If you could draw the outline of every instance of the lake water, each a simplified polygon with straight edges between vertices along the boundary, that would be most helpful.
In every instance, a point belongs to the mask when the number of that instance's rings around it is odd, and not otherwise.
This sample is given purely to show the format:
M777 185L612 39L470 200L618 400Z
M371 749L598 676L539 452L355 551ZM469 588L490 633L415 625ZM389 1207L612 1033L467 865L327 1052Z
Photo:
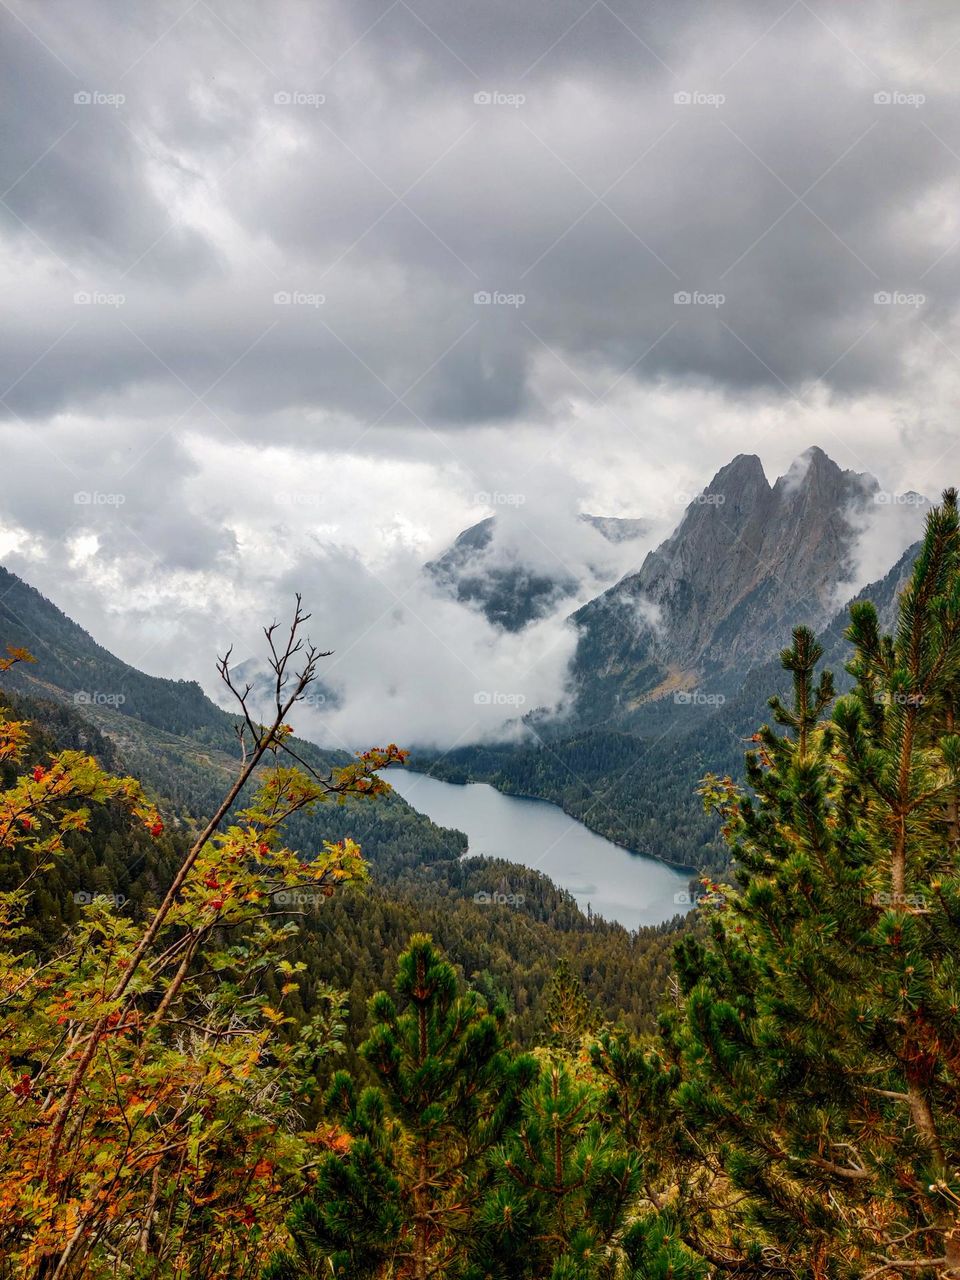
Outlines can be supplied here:
M387 776L392 786L413 807L439 825L458 828L469 837L469 854L499 857L543 872L558 886L569 891L585 912L589 904L594 913L632 929L661 922L690 909L683 903L691 873L678 872L655 859L631 853L596 834L549 802L508 796L483 783L456 785L407 770L392 768Z

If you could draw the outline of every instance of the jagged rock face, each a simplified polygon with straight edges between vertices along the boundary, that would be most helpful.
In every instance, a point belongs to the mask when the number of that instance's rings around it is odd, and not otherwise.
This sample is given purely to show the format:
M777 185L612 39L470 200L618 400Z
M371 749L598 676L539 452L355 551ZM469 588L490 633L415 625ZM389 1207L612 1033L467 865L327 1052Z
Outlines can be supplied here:
M703 661L729 666L764 653L780 642L782 630L802 620L817 625L833 615L838 584L851 576L855 532L850 520L851 513L864 507L879 487L874 479L843 471L819 449L813 449L770 487L757 457L741 455L715 476L702 500L692 505L675 535L642 566L637 587L657 600L674 659L685 666Z
M626 714L650 693L686 683L690 674L741 672L785 643L791 627L802 621L819 626L835 612L838 584L850 579L856 532L850 517L869 505L879 487L873 478L842 470L819 449L810 449L771 487L756 456L742 454L718 472L705 491L691 503L675 533L646 558L641 568L573 615L581 634L573 670L579 703L591 716Z
M425 570L439 587L462 603L476 605L491 624L508 631L520 631L531 622L545 615L562 601L575 595L581 584L573 575L560 569L553 575L524 565L522 552L505 561L493 560L489 554L494 538L497 518L491 516L462 532L451 547L436 560L427 564ZM593 527L610 543L621 543L641 537L649 531L649 522L639 519L584 515L580 518Z

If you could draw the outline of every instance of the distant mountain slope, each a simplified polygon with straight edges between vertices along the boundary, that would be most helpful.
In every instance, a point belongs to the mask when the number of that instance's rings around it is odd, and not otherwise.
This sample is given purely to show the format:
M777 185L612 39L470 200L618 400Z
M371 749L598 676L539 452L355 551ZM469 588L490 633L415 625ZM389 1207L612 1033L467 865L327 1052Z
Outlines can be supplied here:
M32 687L40 686L72 696L76 705L114 707L122 715L132 717L175 734L193 734L222 731L225 725L224 712L208 699L197 682L172 680L148 675L127 664L97 643L90 635L32 587L0 565L0 647L12 644L28 648L39 661L37 667L19 667L12 675L12 683Z
M494 539L495 517L489 517L461 533L450 548L439 558L424 567L439 587L464 604L476 604L492 624L508 631L519 631L530 622L541 616L561 600L574 594L578 582L558 567L556 576L533 571L518 561L506 564L488 563L485 556Z
M642 518L617 517L589 514L582 514L581 519L595 528L610 542L616 544L634 540L646 536L652 528L652 522Z
M714 666L715 687L727 690L701 699L670 690L648 698L630 719L627 733L615 722L598 725L568 718L522 744L459 747L439 758L425 752L415 757L416 766L451 781L484 780L509 793L533 795L554 801L593 830L632 849L667 860L715 871L723 867L727 856L714 817L703 812L695 788L706 771L743 777L743 756L757 727L770 719L768 700L774 692L789 698L790 680L778 661L778 644L740 669L730 669L721 677ZM873 600L885 628L894 624L897 596L908 580L920 543L907 549L883 578L862 589L854 598ZM850 650L843 636L849 621L849 603L816 628L825 651L823 664L833 670L840 691L852 683L843 669ZM786 632L802 618L784 618ZM636 679L641 680L644 669L638 665ZM623 684L623 671L614 673Z
M67 705L113 743L122 766L143 780L157 794L183 815L204 816L214 809L234 773L237 759L236 718L209 700L196 682L172 680L145 674L111 654L45 597L6 569L0 568L0 653L9 645L28 648L38 662L17 666L4 677L4 686L28 696ZM342 806L323 806L311 815L298 815L289 823L290 837L308 851L325 839L353 835L385 874L437 858L458 857L467 846L463 833L437 827L394 793L375 805L352 800ZM293 739L300 756L323 773L348 761L349 754Z
M526 556L522 547L511 548L503 557L494 553L496 517L491 516L464 530L446 552L425 566L425 570L439 588L462 603L475 605L493 625L512 632L520 631L531 622L543 616L562 601L575 595L582 584L557 557L549 572L540 567L532 567L530 560L541 563L549 548L534 546ZM583 514L579 520L595 529L608 543L621 544L641 537L649 532L650 522L645 520Z

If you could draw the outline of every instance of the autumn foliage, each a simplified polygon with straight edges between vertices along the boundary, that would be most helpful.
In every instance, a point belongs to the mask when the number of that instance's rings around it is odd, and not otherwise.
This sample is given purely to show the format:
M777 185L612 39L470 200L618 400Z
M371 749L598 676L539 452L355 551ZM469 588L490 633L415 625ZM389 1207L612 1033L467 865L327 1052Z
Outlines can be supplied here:
M370 752L324 778L297 761L287 717L314 677L318 653L299 639L305 620L299 606L288 636L278 643L276 627L266 632L276 683L276 709L270 723L260 725L249 710L249 691L234 688L227 656L220 673L239 698L239 767L227 797L202 829L182 835L180 863L161 905L136 920L108 897L95 895L51 955L28 948L27 911L32 888L61 854L72 832L85 832L94 806L113 806L157 840L166 838L164 821L136 779L109 776L92 757L76 750L31 760L31 726L0 708L0 759L18 775L0 795L0 859L20 874L0 898L0 1276L51 1280L114 1275L225 1277L255 1276L284 1237L282 1221L306 1167L331 1137L302 1132L300 1082L307 1081L338 1032L339 996L323 992L310 1022L294 1027L283 1001L297 991L300 966L283 958L284 941L297 926L275 896L314 909L341 886L367 876L359 847L348 838L301 854L283 843L283 823L292 813L354 794L374 796L388 789L377 771L404 756L395 746ZM279 1001L269 1002L262 988L265 974L282 977ZM20 649L0 660L0 671L32 658Z

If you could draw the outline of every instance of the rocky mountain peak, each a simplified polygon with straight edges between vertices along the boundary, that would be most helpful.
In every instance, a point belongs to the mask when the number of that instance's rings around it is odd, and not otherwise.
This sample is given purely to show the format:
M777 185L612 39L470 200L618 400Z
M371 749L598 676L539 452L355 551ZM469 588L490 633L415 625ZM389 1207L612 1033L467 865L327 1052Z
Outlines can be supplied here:
M721 468L706 487L704 494L723 495L727 500L738 502L759 498L771 491L760 458L752 454L739 454L732 461Z
M851 502L855 504L870 497L880 489L874 476L843 469L818 446L813 446L794 460L787 472L776 481L773 492L780 500L804 505L834 508L838 503Z
M575 670L608 673L618 707L623 708L625 688L631 705L639 705L645 696L679 679L723 678L722 673L747 667L760 656L776 651L788 638L790 626L801 620L817 626L832 616L839 584L849 579L857 534L852 517L868 505L879 488L876 479L840 468L820 447L808 448L771 487L758 456L743 453L724 466L690 503L676 531L644 560L642 567L574 615L582 634ZM594 697L598 708L607 700Z

